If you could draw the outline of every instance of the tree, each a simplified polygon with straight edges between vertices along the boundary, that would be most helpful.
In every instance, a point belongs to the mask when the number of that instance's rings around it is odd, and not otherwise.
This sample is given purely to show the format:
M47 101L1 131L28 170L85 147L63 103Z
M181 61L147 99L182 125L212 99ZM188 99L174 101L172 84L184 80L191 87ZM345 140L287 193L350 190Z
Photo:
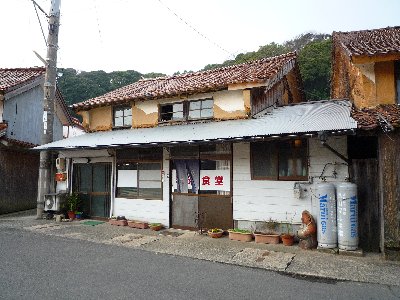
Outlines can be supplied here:
M316 41L308 43L299 53L299 65L300 71L303 81L304 88L307 100L314 100L329 99L330 95L331 60L331 51L332 43L331 39L325 39L327 40Z

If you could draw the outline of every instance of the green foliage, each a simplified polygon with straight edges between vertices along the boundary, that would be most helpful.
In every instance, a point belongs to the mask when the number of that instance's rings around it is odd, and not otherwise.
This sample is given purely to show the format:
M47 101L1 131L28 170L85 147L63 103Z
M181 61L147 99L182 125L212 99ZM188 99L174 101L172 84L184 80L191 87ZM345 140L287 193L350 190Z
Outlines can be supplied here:
M330 38L325 40L311 42L305 46L299 54L299 59L298 57L300 71L302 78L305 91L307 91L306 96L307 100L316 100L329 99L330 95L331 60L331 52L332 42Z
M80 204L79 194L75 192L74 193L68 194L66 197L66 202L67 208L70 212L71 211L75 212L78 208Z
M248 230L235 228L236 229L230 229L227 231L238 233L246 234L250 234L252 232Z

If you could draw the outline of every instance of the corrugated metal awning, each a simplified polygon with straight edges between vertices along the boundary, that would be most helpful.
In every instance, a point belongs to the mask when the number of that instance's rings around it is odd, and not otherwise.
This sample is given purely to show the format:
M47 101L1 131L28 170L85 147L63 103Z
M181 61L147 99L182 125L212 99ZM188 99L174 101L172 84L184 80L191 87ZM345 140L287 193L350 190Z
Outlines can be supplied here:
M351 110L351 104L347 101L342 100L338 101L324 101L286 106L273 109L271 113L266 114L256 119L236 120L203 123L162 126L152 128L132 129L90 133L58 141L34 148L38 150L52 149L56 150L67 149L80 149L84 148L95 149L128 146L159 144L167 144L249 139L249 138L311 133L322 131L331 131L353 130L357 128L357 122L350 116Z

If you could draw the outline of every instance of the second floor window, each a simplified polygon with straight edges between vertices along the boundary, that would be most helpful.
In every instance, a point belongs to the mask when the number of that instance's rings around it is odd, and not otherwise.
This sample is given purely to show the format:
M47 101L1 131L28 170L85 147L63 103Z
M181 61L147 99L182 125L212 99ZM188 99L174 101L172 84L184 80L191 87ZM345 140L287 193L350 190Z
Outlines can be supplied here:
M114 123L114 128L122 128L131 127L132 125L132 109L130 105L128 106L122 106L114 107L113 115Z
M159 120L160 122L177 121L182 121L204 119L213 118L213 99L203 99L201 100L180 102L160 105L160 115Z

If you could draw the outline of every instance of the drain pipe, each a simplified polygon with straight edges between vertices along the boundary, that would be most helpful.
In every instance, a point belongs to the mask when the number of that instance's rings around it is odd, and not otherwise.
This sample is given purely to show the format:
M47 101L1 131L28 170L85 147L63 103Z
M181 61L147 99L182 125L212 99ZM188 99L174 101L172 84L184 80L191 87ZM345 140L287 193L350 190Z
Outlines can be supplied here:
M327 139L327 133L323 131L322 132L318 132L318 136L320 140L322 145L340 158L344 161L350 166L351 164L351 160L346 157L340 153L336 150L326 143Z

